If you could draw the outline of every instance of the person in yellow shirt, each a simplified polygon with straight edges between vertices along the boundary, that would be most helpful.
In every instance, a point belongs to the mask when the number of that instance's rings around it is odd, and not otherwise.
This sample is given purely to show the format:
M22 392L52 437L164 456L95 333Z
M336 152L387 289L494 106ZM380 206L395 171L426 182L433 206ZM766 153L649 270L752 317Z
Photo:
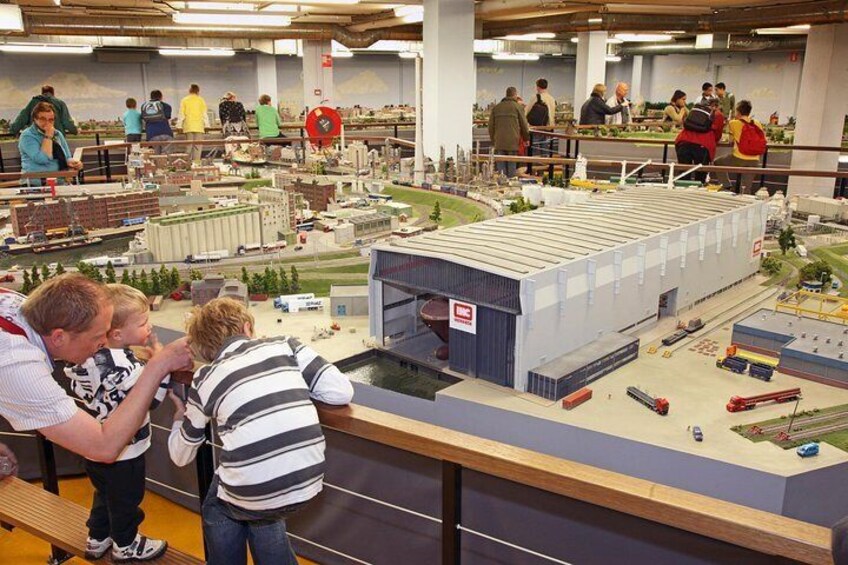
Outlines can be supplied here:
M192 161L199 162L202 154L202 142L206 129L209 125L206 101L199 95L200 89L197 84L190 84L189 94L181 100L177 126L182 129L187 141L193 142L187 145L186 151Z
M728 128L734 143L732 152L715 160L715 165L733 167L760 167L759 158L764 153L766 145L764 130L761 123L751 118L752 108L751 102L747 100L741 100L737 105L734 119L730 120ZM754 194L753 182L755 178L753 174L742 175L740 192L746 194ZM725 186L732 186L731 175L722 172L720 178Z

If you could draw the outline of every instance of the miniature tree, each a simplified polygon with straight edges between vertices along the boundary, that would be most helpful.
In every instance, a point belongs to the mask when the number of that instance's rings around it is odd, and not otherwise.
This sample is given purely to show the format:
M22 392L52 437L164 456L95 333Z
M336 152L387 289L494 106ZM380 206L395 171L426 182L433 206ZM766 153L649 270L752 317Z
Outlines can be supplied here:
M264 280L263 276L259 273L253 273L248 284L248 290L250 294L258 294L264 291Z
M117 282L115 270L113 265L111 261L108 261L106 265L105 272L105 278L107 283L112 284Z
M162 294L166 294L175 288L171 286L170 278L170 274L167 268L163 265L161 265L159 273L159 277L161 286Z
M822 260L819 260L808 264L800 269L800 276L799 283L805 281L820 281L826 287L831 283L833 276L832 267Z
M787 226L786 228L781 230L778 237L778 243L780 247L782 254L785 255L789 249L795 248L797 246L794 231L791 226Z
M179 272L176 267L172 267L170 274L170 287L175 290L179 287L182 281Z
M138 289L146 295L150 295L150 283L147 272L143 269L139 275L138 284Z
M131 283L129 271L125 269L122 274L121 280L120 283L128 286L132 286Z
M42 265L41 270L41 275L42 281L46 281L50 279L51 277L49 266L45 264L46 265Z
M90 270L92 280L100 283L104 283L104 278L103 274L99 268L92 266L91 265Z
M761 269L765 274L769 276L773 276L777 274L781 271L782 265L781 261L780 261L774 257L768 256L770 257L764 257L761 262Z
M24 270L23 273L23 280L21 289L21 293L26 295L33 290L32 282L28 271Z
M134 268L130 276L130 286L137 289L139 288L139 282L137 273L135 269Z
M269 267L266 266L264 273L263 280L263 291L267 294L272 294L276 292L278 284L277 278L277 273Z
M193 281L197 280L201 280L203 279L203 275L201 271L197 269L191 269L189 273L190 280Z
M39 271L37 265L32 266L31 274L32 288L35 289L41 284L41 280Z
M66 272L65 269L61 263L57 263L57 265L55 271L54 276L58 276L63 274Z
M433 222L439 223L441 220L441 214L440 203L437 199L434 205L433 210L429 217Z
M161 279L159 271L155 270L152 270L150 275L151 281L150 290L152 295L158 295L162 294L162 290Z
M291 269L291 278L289 287L291 293L296 293L300 292L301 287L299 281L299 275L296 266L292 264Z
M286 271L284 267L279 267L278 290L279 294L288 294L290 291L290 287Z
M251 284L250 283L250 276L248 272L246 267L242 266L241 282L247 285Z

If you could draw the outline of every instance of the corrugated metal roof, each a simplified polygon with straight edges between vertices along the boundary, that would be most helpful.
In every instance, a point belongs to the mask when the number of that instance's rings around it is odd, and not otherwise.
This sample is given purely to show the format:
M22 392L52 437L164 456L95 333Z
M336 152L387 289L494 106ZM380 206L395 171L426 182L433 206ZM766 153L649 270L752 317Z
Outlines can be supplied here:
M374 246L378 250L438 258L459 263L511 278L523 278L544 270L564 265L574 260L749 206L755 203L754 198L697 190L636 187L619 192L593 195L587 202L555 207L544 207L534 211L471 224L392 242L387 245Z

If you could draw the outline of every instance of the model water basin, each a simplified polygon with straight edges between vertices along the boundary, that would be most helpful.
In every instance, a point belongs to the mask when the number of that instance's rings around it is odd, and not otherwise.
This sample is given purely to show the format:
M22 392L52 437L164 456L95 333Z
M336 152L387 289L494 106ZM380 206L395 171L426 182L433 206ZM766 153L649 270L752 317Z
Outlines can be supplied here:
M453 378L419 366L381 355L368 355L363 358L354 358L349 360L350 365L343 361L338 364L351 381L362 383L406 395L429 400L435 400L436 393L457 381Z

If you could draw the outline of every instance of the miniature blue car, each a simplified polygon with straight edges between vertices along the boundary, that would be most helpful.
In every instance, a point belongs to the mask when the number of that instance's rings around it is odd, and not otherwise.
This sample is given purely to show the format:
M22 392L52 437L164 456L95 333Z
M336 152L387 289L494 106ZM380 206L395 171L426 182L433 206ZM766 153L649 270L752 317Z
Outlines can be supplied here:
M819 454L819 443L808 443L798 447L796 452L801 458L815 456Z
M699 426L695 426L692 428L692 432L694 440L698 442L702 442L703 440L703 433L700 427Z

